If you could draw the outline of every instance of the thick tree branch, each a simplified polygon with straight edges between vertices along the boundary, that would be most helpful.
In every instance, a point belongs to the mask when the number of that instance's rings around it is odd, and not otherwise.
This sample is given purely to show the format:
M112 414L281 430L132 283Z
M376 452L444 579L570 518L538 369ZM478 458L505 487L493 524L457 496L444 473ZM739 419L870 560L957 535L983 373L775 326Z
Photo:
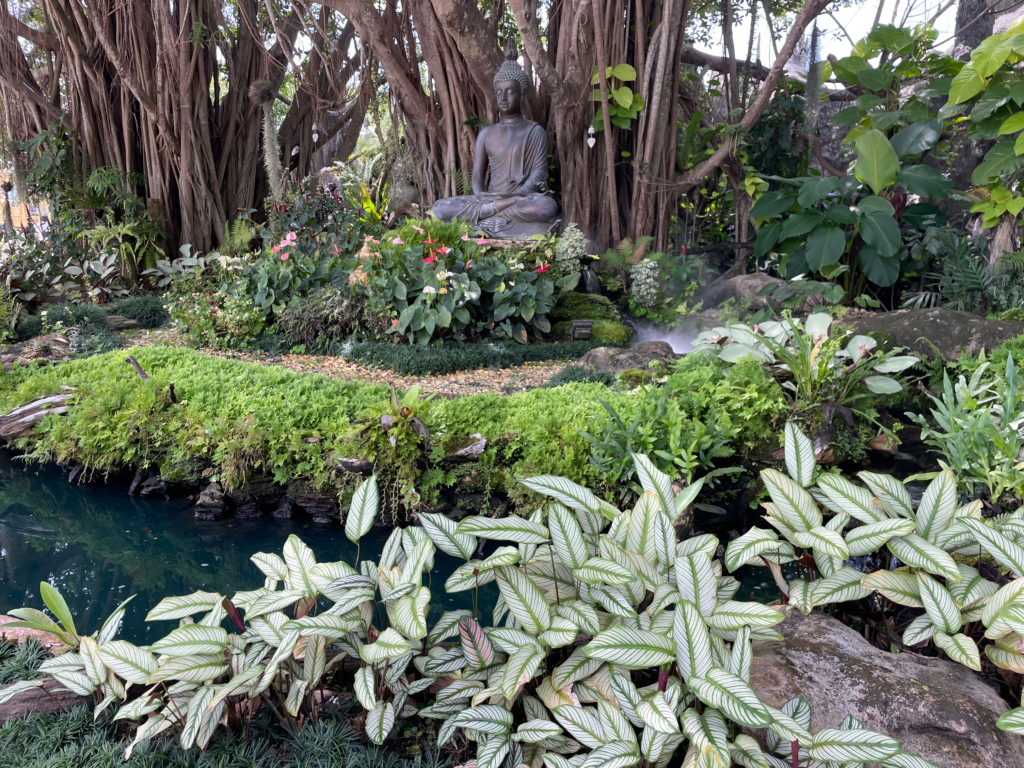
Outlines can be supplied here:
M738 126L738 132L747 133L767 107L788 62L798 42L802 37L808 25L830 4L832 0L808 0L797 14L786 40L779 53L755 100L747 110ZM671 191L681 194L695 186L708 175L720 166L734 149L736 141L734 136L730 136L723 143L709 158L701 162L690 172L677 176Z
M36 45L51 51L57 51L61 48L58 38L48 32L30 27L6 11L0 14L0 21L8 32L28 40Z
M557 73L548 56L540 36L536 20L532 13L531 5L525 0L508 0L522 39L526 54L528 55L542 83L550 95L552 104L559 107L567 105L577 96L561 76Z
M725 57L711 55L684 44L682 49L681 62L687 64L699 67L707 67L717 72L724 73L729 72L729 60ZM769 68L764 66L759 62L751 63L737 60L736 64L740 71L746 70L749 75L758 79L763 80L767 78L770 72Z

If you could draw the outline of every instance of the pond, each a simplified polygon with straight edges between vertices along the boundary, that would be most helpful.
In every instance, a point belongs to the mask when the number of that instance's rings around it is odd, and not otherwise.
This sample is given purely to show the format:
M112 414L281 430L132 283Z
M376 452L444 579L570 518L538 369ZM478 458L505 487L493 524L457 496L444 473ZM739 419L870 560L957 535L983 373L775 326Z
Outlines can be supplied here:
M126 483L71 485L57 466L26 466L9 453L0 451L0 615L18 607L44 608L38 586L44 580L58 589L67 601L80 633L94 633L123 600L135 594L126 612L120 637L140 645L154 642L173 628L173 622L145 623L145 616L163 597L205 590L229 596L262 586L263 575L248 558L257 551L280 553L287 536L294 533L310 546L319 561L355 561L356 547L347 539L341 526L318 526L306 519L281 520L272 518L199 522L194 519L192 504L186 499L168 501L129 497ZM433 594L427 625L432 625L446 609L471 608L472 591L445 594L444 581L461 562L437 551L429 582ZM360 556L376 560L391 529L374 529L362 540ZM498 592L493 582L480 589L481 619L488 622Z

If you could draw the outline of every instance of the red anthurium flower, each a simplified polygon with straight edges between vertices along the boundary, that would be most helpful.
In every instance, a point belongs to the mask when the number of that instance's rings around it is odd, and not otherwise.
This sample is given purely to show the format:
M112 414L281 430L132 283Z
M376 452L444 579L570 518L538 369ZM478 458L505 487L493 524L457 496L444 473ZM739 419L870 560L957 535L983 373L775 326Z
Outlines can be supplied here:
M543 264L535 270L538 273L542 273L540 274L547 272L550 268L548 264Z
M398 319L394 319L393 318L392 323L393 326L398 324Z
M427 264L436 261L436 256L434 255L430 255L430 256L424 259L423 258L423 263Z

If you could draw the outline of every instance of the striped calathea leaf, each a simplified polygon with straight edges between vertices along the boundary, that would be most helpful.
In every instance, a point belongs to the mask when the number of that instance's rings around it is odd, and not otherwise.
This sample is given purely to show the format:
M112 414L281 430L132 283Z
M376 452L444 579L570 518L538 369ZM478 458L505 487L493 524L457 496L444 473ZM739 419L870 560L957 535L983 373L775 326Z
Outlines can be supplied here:
M78 651L46 662L42 672L68 688L118 707L114 718L139 722L131 748L173 727L185 743L203 746L236 703L266 697L283 719L305 720L332 665L343 660L356 663L353 686L370 742L385 743L399 719L416 714L439 721L438 743L477 741L477 768L630 768L644 761L654 768L665 768L679 745L688 744L684 766L776 765L771 739L786 749L795 740L807 759L845 765L868 759L889 766L893 741L869 732L812 735L806 702L774 711L751 688L752 641L773 639L783 613L767 605L741 601L738 580L726 574L746 564L767 565L800 609L878 594L922 608L931 603L919 633L940 643L950 657L976 667L980 649L958 629L973 610L991 635L985 656L1002 667L1023 669L1024 579L995 590L977 569L956 565L956 576L917 564L865 576L844 561L855 553L916 537L936 549L944 530L978 517L957 507L950 516L947 486L930 494L926 536L898 490L873 477L886 498L816 468L805 436L792 426L786 433L789 475L767 473L769 528L755 528L732 541L719 561L719 540L708 533L678 542L673 524L679 511L695 501L699 481L676 493L671 479L643 456L634 457L643 493L632 511L619 511L582 486L551 475L523 482L545 500L527 517L471 517L457 523L440 514L424 513L418 525L393 530L377 561L320 563L300 537L289 537L280 553L259 553L252 558L266 580L229 600L212 591L165 599L151 611L149 620L177 622L147 649L115 638L120 615L94 636L79 637ZM366 481L358 488L345 528L353 541L365 537L379 510L377 484ZM1013 563L1017 540L993 525L991 536L958 529L956 543L994 541L1006 550L996 561ZM483 614L461 607L434 615L442 581L447 593L468 592L462 604L477 606L487 586L491 601ZM785 582L780 565L807 554L820 564L820 576ZM461 562L453 572L436 573L435 548ZM39 682L0 688L0 701L22 694ZM765 732L769 750L744 732L739 727ZM128 702L128 684L150 686ZM1019 728L1019 717L1006 717L1007 729ZM66 628L73 626L70 617L54 612Z

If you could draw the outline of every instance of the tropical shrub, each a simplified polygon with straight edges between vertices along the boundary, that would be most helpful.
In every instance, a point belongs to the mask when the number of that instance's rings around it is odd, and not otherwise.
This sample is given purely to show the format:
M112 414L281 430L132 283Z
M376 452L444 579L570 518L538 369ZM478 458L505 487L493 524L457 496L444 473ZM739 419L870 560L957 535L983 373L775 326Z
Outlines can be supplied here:
M983 381L990 363L984 362L974 371L969 380L961 373L955 386L944 372L941 396L929 395L934 403L930 420L919 414L907 414L910 418L921 426L921 438L942 457L944 470L953 472L963 490L973 494L977 486L983 488L993 504L1004 503L1009 495L1020 499L1024 485L1024 393L1021 389L1021 380L1012 355L1007 356L1004 376Z
M297 300L277 316L276 329L290 345L304 345L309 352L326 353L332 351L337 344L351 337L363 337L369 340L382 340L390 326L389 312L371 299L356 295L350 290L328 285L315 291L308 296Z
M749 215L762 220L755 247L756 258L764 258L772 252L779 254L779 271L787 277L820 273L831 281L841 277L842 286L833 286L826 300L832 302L842 300L842 289L850 299L864 292L867 280L881 287L895 284L909 257L903 239L930 226L945 224L945 218L936 207L923 202L908 205L907 193L931 200L946 199L953 185L936 169L922 162L925 156L943 156L944 120L931 111L931 99L940 95L959 65L949 57L928 52L936 33L924 27L915 29L880 26L855 46L850 56L838 60L831 69L836 78L847 86L856 86L862 94L855 103L830 119L831 125L854 125L843 142L854 144L856 159L851 174L839 176L772 179L783 186L760 196ZM935 78L928 89L904 99L904 82L925 74ZM870 62L884 50L888 52L875 67Z
M723 362L734 363L747 356L761 361L778 377L794 411L821 410L821 418L827 423L839 415L852 428L855 416L871 422L877 421L873 406L877 395L898 393L903 389L899 381L884 374L900 372L919 362L917 357L897 355L900 350L876 351L877 341L869 336L851 335L852 331L834 332L832 315L814 312L802 323L787 315L780 321L768 321L756 326L734 325L702 332L693 343L693 351L715 351Z
M444 515L424 513L418 526L393 531L378 562L320 563L294 534L286 541L282 555L259 553L251 559L266 576L265 587L227 597L205 592L162 600L149 614L149 620L178 620L180 626L146 649L115 639L123 604L94 636L79 635L60 596L44 582L43 595L60 624L34 609L19 609L26 622L60 632L74 649L43 664L41 670L73 690L104 695L96 711L117 705L116 719L141 720L126 757L142 742L174 729L184 746L205 746L227 713L258 696L268 703L283 728L294 736L330 666L347 657L358 662L353 691L365 711L365 733L378 745L392 735L397 718L414 715L440 720L439 747L459 736L477 742L477 766L532 765L539 759L552 768L567 768L580 759L627 768L642 762L663 768L686 741L685 765L769 765L759 742L739 729L765 730L769 751L804 749L811 760L904 766L900 743L849 718L844 727L810 734L807 701L797 698L780 711L763 704L751 687L752 641L780 639L772 628L784 615L770 606L732 600L740 586L713 558L719 541L709 534L678 542L672 521L695 499L700 483L675 494L668 479L639 454L634 460L645 492L631 511L620 511L565 478L543 476L522 482L550 500L528 518L468 517L457 524ZM433 565L435 548L464 562L445 581L446 592L471 591L494 581L499 591L490 626L482 627L478 610L446 611L431 629L425 620L433 592L421 582ZM378 511L375 478L358 487L344 527L355 543L368 532ZM44 682L31 679L0 689L0 702ZM507 543L482 560L476 557L480 538ZM127 702L127 683L148 686L142 696ZM218 625L227 618L234 624L230 634ZM332 605L313 614L317 599ZM340 652L328 663L328 644Z
M137 322L139 327L146 329L160 328L169 322L171 318L165 306L166 300L162 295L147 293L127 297L114 302L107 307L109 314L118 315Z
M587 239L579 229L575 222L571 222L567 226L556 244L554 258L552 266L559 277L566 277L580 272L583 267L582 261L587 255Z
M954 474L946 468L930 482L916 508L905 485L891 476L864 472L857 473L866 489L837 474L818 473L812 442L792 421L785 428L786 475L774 469L762 469L761 476L772 502L765 503L765 520L774 530L754 528L728 544L724 564L730 573L744 564L768 566L789 603L805 613L821 606L866 598L877 592L880 597L902 606L925 610L906 628L901 641L908 648L931 640L954 661L980 671L980 634L993 642L984 648L987 658L998 667L1016 672L1024 667L1024 645L1019 618L1024 611L1024 509L989 520L982 519L980 500L959 505ZM883 546L902 566L865 574L846 564L854 557L880 555ZM997 725L1005 729L1024 734L1024 706L1004 716ZM998 567L998 579L988 578L993 569L980 567L979 556L990 556ZM799 562L800 577L785 579L780 566ZM986 630L969 635L971 622L980 622Z
M551 326L547 316L561 292L573 290L579 280L578 272L554 281L545 276L550 266L520 252L507 251L496 253L486 238L471 238L459 223L447 224L411 221L377 243L375 253L361 265L369 279L368 290L392 306L399 314L391 331L412 343L425 345L434 338L452 338L459 340L487 335L504 335L525 345L529 330L549 334Z

